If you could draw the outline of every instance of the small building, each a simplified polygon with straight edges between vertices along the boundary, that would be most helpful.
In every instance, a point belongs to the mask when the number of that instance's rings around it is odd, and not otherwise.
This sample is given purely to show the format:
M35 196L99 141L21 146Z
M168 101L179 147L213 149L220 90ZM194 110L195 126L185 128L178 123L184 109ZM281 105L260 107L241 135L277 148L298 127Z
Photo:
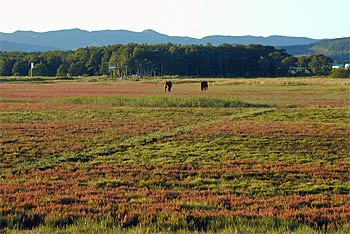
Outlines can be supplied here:
M311 72L306 68L308 67L304 67L300 66L301 67L292 67L289 69L289 73L291 73L293 75L303 75L308 74Z
M332 69L335 69L344 68L344 65L342 64L333 64L332 67Z

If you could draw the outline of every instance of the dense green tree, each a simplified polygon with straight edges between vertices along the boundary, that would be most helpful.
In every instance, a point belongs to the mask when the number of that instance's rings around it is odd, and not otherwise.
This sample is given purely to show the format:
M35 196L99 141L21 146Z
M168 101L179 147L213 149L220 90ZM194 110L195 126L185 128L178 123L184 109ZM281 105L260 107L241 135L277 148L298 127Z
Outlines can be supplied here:
M274 51L269 54L269 56L271 59L271 63L269 67L272 68L273 76L276 77L285 75L283 64L282 62L284 58L288 56L287 54L282 51Z
M298 68L298 70L296 74L298 76L308 76L312 74L311 71L310 67L309 65L311 60L309 56L300 56L302 57L298 57L298 60L296 64Z
M62 52L54 51L49 51L51 52L47 52L44 56L46 62L45 64L48 70L48 75L51 76L55 76L59 67L62 63L63 62L62 59L63 55Z
M86 63L87 74L91 76L100 74L99 71L102 58L103 54L103 50L99 49L101 48L94 47L89 49L91 50L91 52L88 60Z
M118 51L116 53L116 63L119 73L124 76L131 74L132 60L132 56L134 48L137 45L135 44L127 44L129 45L119 47Z
M87 75L87 71L85 65L83 61L77 61L79 62L71 63L68 69L68 74L74 76Z
M36 64L34 69L33 70L33 76L49 76L52 74L49 71L48 67L46 63L47 62L41 62L37 64Z
M101 53L102 57L101 55L101 63L100 63L98 68L99 74L100 75L104 74L104 75L108 74L109 70L109 65L108 63L112 53L107 47L106 49L102 50Z
M291 69L292 69L296 66L298 59L292 56L286 56L288 57L284 57L281 62L282 64L283 73L285 74L292 75L289 73Z
M67 75L69 71L69 65L66 63L64 63L60 65L57 70L56 76L67 76Z
M122 76L134 74L147 76L154 75L170 75L206 77L270 77L296 75L304 76L311 75L328 75L330 71L330 59L322 55L303 56L298 58L292 57L282 50L278 50L272 46L254 45L237 45L223 44L219 46L205 45L179 45L170 43L157 45L137 44L117 45L98 47L81 48L74 51L58 51L26 53L22 52L0 52L0 75L27 75L31 62L36 65L35 75L50 76L64 76L68 74L75 76L86 75L90 76L110 74L109 66L116 66L115 75Z
M0 56L0 76L11 76L12 74L12 68L15 62L14 60L10 60L6 57L4 56Z
M18 61L13 65L12 72L12 74L15 76L27 76L29 73L30 66L27 61L20 61L22 60Z
M325 76L330 74L332 68L331 67L333 60L321 54L317 55L312 55L310 60L310 64L309 64L312 74L312 75Z

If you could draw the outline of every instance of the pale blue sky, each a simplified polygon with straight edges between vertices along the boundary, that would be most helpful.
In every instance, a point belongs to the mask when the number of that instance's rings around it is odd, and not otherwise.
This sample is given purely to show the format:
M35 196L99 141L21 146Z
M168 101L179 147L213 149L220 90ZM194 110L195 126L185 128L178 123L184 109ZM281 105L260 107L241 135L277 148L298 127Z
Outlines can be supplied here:
M350 0L209 0L144 0L140 1L132 0L100 0L96 1L80 0L59 0L55 1L45 0L2 0L0 6L0 32L13 32L17 30L31 30L40 32L54 30L74 28L79 28L91 31L107 29L124 29L134 31L142 31L146 29L153 29L161 33L170 35L187 36L200 38L209 35L243 35L266 36L272 35L303 36L314 38L333 38L350 36Z

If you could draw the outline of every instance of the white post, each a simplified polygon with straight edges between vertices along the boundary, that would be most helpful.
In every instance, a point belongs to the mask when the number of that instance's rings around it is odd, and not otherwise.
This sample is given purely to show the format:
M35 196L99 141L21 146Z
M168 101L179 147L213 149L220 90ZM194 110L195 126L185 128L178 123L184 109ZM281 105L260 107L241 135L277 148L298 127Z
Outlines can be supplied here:
M32 79L33 73L34 63L32 61L31 66L30 75Z

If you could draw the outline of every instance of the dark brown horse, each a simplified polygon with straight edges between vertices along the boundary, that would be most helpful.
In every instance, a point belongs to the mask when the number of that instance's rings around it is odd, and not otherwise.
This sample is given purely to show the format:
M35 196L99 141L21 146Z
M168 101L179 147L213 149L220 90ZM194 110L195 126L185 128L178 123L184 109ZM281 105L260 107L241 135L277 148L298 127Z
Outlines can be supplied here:
M208 90L208 82L206 81L202 81L201 84L201 90L203 91L204 90Z
M168 92L171 92L172 86L172 82L170 81L166 81L165 84L165 93L168 89Z

